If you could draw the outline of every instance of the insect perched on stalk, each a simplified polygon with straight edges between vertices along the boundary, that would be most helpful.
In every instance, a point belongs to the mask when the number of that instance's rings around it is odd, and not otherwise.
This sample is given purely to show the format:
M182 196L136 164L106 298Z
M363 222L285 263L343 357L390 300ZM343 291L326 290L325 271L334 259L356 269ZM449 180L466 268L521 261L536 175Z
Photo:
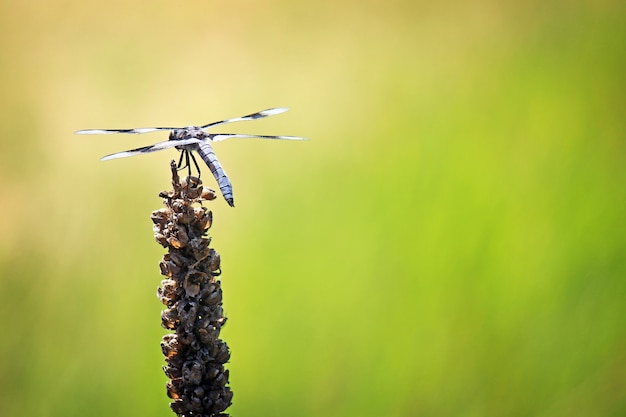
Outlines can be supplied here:
M289 140L306 140L306 138L291 136L255 135L227 133L209 133L205 129L228 123L259 119L279 114L287 111L287 108L273 108L243 116L214 122L201 126L190 126L181 128L171 127L156 127L125 129L96 129L78 130L75 134L114 134L118 133L131 134L140 134L158 131L170 131L168 140L144 147L129 150L105 156L100 160L106 160L134 156L171 148L175 148L182 152L178 164L179 169L188 168L190 176L191 174L190 159L200 176L200 169L192 151L197 152L210 169L216 180L222 194L230 206L234 208L232 185L216 156L211 143L233 138L251 138Z

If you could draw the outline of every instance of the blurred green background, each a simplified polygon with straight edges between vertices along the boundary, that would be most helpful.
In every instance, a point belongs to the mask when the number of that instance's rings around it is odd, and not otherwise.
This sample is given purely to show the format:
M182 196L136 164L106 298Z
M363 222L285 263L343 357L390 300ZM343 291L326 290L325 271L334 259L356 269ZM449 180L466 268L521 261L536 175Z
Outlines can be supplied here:
M216 152L234 184L236 208L231 210L221 198L208 206L214 211L213 245L222 255L225 310L230 320L222 335L232 349L230 369L235 402L229 410L234 416L626 416L626 160L626 7L622 1L554 2L405 2L174 1L130 2L125 0L36 2L11 0L0 3L1 98L0 190L2 201L0 252L0 313L5 325L0 347L0 415L5 416L170 416L162 367L158 263L164 250L153 241L150 212L162 206L157 192L169 188L169 163L176 151L99 163L100 156L166 139L164 135L82 137L71 134L77 129L202 124L271 107L290 106L288 114L262 121L230 125L217 131L307 136L309 143L236 140L216 144Z

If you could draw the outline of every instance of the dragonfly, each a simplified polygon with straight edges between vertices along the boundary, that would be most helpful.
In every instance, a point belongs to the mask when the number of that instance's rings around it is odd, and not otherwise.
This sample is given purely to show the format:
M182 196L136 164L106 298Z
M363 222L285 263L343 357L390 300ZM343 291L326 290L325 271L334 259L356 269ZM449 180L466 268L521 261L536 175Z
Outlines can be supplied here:
M200 126L189 126L180 128L174 127L155 127L124 129L87 129L74 132L81 135L102 134L141 134L159 131L170 131L168 140L151 145L103 156L101 160L108 160L145 154L171 148L175 148L182 152L178 164L178 169L188 168L191 176L191 159L200 177L200 169L193 152L197 153L210 169L217 183L224 198L230 207L234 207L233 189L232 184L225 171L216 156L211 143L233 138L252 138L301 141L307 138L291 136L256 135L228 133L208 133L206 129L229 123L259 119L287 112L288 108L272 108L243 116L213 122Z

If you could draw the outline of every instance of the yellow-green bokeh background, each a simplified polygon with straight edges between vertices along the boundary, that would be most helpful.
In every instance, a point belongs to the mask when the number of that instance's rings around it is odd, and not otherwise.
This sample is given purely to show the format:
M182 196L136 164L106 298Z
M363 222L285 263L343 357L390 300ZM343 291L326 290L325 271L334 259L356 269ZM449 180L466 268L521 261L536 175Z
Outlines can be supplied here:
M222 254L225 309L230 321L222 333L232 350L230 382L235 394L231 414L238 416L626 416L626 235L625 231L626 9L621 1L555 2L430 2L150 1L77 1L39 2L10 0L0 4L0 108L1 278L0 404L2 416L170 416L162 370L158 261L164 251L153 240L149 213L162 205L157 193L169 186L168 163L176 151L100 163L99 156L165 139L163 135L82 137L71 134L77 129L199 124L277 106L291 107L290 113L271 119L229 126L224 131L308 136L311 142L229 141L215 147L234 185L237 208L231 210L221 198L210 206L214 212L213 245Z

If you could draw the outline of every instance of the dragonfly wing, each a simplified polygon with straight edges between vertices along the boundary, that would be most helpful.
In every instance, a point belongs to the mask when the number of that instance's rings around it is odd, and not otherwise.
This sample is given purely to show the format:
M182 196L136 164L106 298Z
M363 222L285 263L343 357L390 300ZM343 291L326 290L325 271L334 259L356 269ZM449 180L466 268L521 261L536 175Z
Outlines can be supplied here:
M228 119L210 123L200 127L203 129L223 124L242 121L253 120L263 118L282 113L286 112L289 109L285 108L272 108L240 117Z
M256 138L263 139L286 140L308 140L307 138L292 136L281 136L259 135L237 134L209 134L209 139L214 142L217 142L232 138Z
M92 129L80 130L73 133L77 134L86 135L95 134L115 134L119 133L132 134L141 134L148 133L156 131L164 131L162 130L171 131L177 128L165 127L150 127L148 128L122 129Z
M100 159L103 160L107 160L128 157L143 154L149 153L166 149L172 148L177 146L181 146L200 143L201 139L191 138L190 139L178 140L170 140L143 147L125 151L105 156Z

